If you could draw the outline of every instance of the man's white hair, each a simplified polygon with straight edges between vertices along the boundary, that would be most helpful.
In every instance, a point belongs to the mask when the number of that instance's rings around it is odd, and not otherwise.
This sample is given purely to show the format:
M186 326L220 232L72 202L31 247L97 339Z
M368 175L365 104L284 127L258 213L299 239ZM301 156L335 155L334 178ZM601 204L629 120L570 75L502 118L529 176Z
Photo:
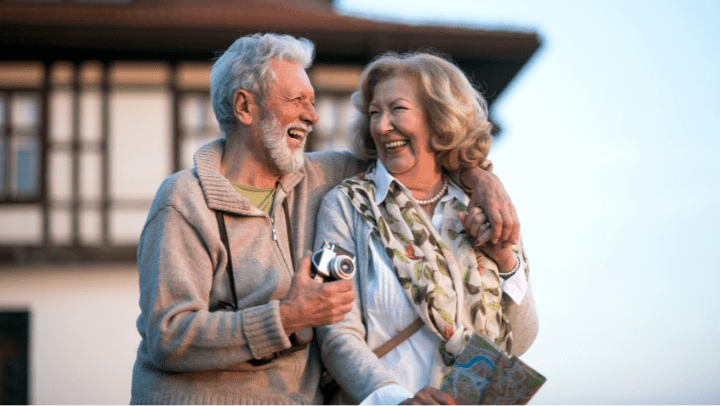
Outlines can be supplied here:
M314 56L314 44L305 38L295 38L291 36L268 33L251 35L239 38L214 63L211 75L211 97L213 110L222 132L226 136L234 131L238 125L234 114L233 101L234 96L238 90L245 90L252 94L264 106L269 89L276 79L277 79L269 65L274 58L300 64L305 70L311 66Z

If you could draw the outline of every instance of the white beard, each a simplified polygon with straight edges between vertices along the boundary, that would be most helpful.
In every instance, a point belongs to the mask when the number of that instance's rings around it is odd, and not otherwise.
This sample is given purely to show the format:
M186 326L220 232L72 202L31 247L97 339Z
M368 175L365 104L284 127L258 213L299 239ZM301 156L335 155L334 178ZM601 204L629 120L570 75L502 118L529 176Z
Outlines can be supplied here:
M289 124L285 129L281 128L277 119L273 113L267 110L262 113L259 125L261 142L268 151L271 159L278 170L284 175L296 172L302 168L304 161L304 149L307 138L307 134L303 139L299 148L293 153L287 143Z

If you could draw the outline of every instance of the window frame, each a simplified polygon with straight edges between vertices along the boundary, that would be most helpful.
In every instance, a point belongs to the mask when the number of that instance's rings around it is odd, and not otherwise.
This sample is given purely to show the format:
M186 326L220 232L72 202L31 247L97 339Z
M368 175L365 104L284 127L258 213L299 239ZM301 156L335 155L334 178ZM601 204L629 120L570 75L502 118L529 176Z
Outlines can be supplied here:
M0 125L0 138L2 138L2 165L2 184L3 190L0 194L0 205L29 204L42 204L46 199L46 178L47 152L47 99L48 95L47 66L45 66L45 79L41 87L26 86L22 87L14 87L4 86L0 87L0 92L4 97L5 108L3 112L2 125ZM30 195L17 194L12 191L14 187L16 171L13 167L16 157L14 156L13 139L25 136L16 132L12 120L12 99L19 94L32 94L36 96L38 101L38 109L36 131L32 136L37 143L36 172L37 192Z

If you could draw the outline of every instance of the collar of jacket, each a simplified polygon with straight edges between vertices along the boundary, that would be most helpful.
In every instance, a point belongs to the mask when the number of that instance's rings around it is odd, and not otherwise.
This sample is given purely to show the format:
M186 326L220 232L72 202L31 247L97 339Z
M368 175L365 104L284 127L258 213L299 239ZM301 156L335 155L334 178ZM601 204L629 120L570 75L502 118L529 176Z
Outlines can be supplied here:
M263 214L263 212L251 205L247 199L235 190L230 181L221 175L219 171L225 146L225 138L219 138L204 145L194 154L195 172L199 180L208 208L241 215L258 214ZM307 156L304 157L305 165L298 171L281 177L279 181L279 187L276 193L277 205L306 175L306 168L308 164Z

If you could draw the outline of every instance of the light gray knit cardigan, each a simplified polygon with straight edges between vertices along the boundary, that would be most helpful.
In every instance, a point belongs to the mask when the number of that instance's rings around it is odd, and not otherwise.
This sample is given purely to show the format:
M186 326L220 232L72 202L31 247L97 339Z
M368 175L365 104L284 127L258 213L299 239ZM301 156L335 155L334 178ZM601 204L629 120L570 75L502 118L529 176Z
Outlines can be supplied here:
M317 388L320 371L318 350L314 344L302 351L276 359L266 365L254 366L246 362L289 347L290 343L282 328L278 310L279 300L286 295L294 270L288 242L283 200L286 200L294 239L294 254L299 257L312 248L315 220L320 202L327 191L345 178L364 170L366 165L356 160L351 153L309 153L302 170L281 178L274 202L273 219L253 206L218 172L225 143L223 138L203 146L195 155L195 169L178 172L166 179L157 192L139 242L138 257L141 313L136 325L142 338L133 372L131 404L217 404L230 403L275 404L320 403L321 398ZM232 301L226 272L227 252L220 239L215 210L225 211L240 311L234 312L220 309L217 301ZM277 235L276 241L272 237L273 227Z

